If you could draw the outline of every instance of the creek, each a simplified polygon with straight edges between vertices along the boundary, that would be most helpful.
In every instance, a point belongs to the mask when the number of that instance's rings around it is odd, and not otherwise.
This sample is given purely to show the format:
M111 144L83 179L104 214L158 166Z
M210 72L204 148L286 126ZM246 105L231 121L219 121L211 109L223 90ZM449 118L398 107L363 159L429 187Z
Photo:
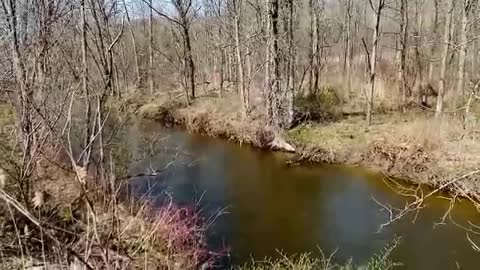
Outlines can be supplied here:
M355 264L362 264L397 236L401 237L401 242L392 254L391 259L404 265L399 269L477 269L480 262L480 253L474 251L467 238L467 232L451 221L468 226L469 222L480 225L480 215L472 204L465 201L457 203L444 223L438 224L449 207L449 201L439 196L428 200L417 216L409 215L379 231L381 225L389 220L389 214L378 202L402 208L408 200L389 187L381 176L358 168L318 165L287 166L286 161L293 156L289 154L268 152L230 142L163 128L158 124L150 122L130 126L121 141L132 153L128 163L131 174L145 173L153 170L169 167L158 176L136 177L131 180L131 186L136 194L148 194L150 199L160 201L169 195L177 203L198 207L206 218L214 221L208 230L208 243L213 250L229 250L228 264L241 264L256 259L279 256L279 250L288 255L308 252L320 257L319 248L327 255L335 252L334 261L342 264L351 258ZM471 239L480 243L480 238L469 233Z

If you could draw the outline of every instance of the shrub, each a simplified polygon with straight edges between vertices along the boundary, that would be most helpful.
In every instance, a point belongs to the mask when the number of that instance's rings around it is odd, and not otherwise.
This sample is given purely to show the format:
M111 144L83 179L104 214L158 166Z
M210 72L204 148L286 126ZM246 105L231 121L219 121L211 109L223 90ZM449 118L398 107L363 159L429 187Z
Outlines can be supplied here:
M339 106L342 102L336 90L332 87L327 86L322 89L317 93L313 93L303 96L298 96L295 101L295 114L294 118L295 126L299 124L306 121L332 121L338 118Z

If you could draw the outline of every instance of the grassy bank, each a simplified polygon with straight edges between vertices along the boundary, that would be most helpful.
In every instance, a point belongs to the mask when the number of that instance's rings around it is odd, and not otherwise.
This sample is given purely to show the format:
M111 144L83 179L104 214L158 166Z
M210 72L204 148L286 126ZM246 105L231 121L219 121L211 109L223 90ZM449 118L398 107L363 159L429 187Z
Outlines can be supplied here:
M232 96L219 99L213 97L202 97L195 100L188 108L184 102L171 102L167 100L159 99L155 99L150 101L146 104L137 105L138 109L138 114L145 118L155 120L168 127L177 126L184 127L190 132L203 134L214 137L219 137L234 141L243 144L251 144L257 147L265 147L261 132L265 129L266 123L261 115L252 118L244 119L241 113L241 104Z
M289 132L289 136L299 148L302 159L315 162L320 161L364 166L394 177L405 179L422 184L428 184L436 188L454 179L478 170L480 151L478 143L478 134L472 130L463 130L461 121L453 117L446 116L441 119L434 119L432 115L421 113L376 115L374 125L366 129L362 117L352 117L333 123L323 125L309 124L295 128ZM478 196L480 189L478 174L471 177L461 180L448 187L464 196L469 195Z
M474 124L464 127L462 118L445 114L441 119L435 119L431 112L418 110L410 113L388 112L374 115L373 125L367 128L363 116L352 113L347 114L337 110L329 113L334 117L325 117L327 120L305 121L295 128L283 132L282 137L294 146L300 162L316 162L339 163L366 167L396 178L401 178L417 183L448 189L456 194L469 197L474 200L480 200L480 175L475 171L479 169L480 159L480 144L477 143L480 136L478 125ZM225 138L240 143L248 143L261 148L266 148L265 131L266 127L261 106L254 106L249 118L243 118L240 112L240 105L236 96L232 95L223 98L203 97L196 100L188 107L183 104L154 100L145 105L139 107L138 113L143 117L156 120L168 126L176 125L184 127L190 132Z

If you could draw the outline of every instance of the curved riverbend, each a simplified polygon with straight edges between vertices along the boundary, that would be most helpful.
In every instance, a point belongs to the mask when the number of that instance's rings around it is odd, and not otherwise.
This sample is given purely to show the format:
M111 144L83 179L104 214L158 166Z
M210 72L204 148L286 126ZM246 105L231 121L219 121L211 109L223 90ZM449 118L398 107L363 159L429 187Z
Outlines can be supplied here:
M158 125L150 123L142 128L133 127L127 132L125 142L136 154L138 162L133 162L130 169L132 173L142 173L150 168L157 169L170 165L162 176L136 178L131 181L136 193L144 193L149 190L152 198L164 197L166 193L180 203L199 205L205 217L212 217L220 211L224 212L209 229L209 243L213 249L229 248L231 256L228 263L243 264L253 258L276 257L279 249L290 255L308 251L317 254L320 247L327 255L335 251L335 261L342 263L352 258L355 263L362 263L385 246L396 236L401 236L401 243L393 252L392 259L402 263L406 269L457 269L457 265L464 269L477 269L480 255L472 249L466 237L466 232L447 219L446 224L438 225L450 203L443 198L433 198L427 202L427 207L421 211L413 224L413 216L408 216L378 232L380 225L388 220L388 214L373 198L381 202L401 207L407 200L394 192L377 175L358 169L345 168L340 166L305 166L289 167L285 164L288 154L266 152L216 139L163 129ZM467 201L456 204L451 217L460 224L480 224L480 214ZM141 139L146 136L156 143L155 147ZM144 157L145 152L154 153L149 157ZM471 239L480 239L470 234Z

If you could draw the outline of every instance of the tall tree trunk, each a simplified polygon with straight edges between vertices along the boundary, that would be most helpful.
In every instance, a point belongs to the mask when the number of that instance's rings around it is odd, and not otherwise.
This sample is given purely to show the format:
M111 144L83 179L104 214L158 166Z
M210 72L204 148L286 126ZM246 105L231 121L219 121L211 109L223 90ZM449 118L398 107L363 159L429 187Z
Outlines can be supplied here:
M218 87L218 96L221 97L223 93L224 77L225 56L225 50L224 50L222 45L217 46L219 49L217 61L215 63L215 70L217 83L216 84ZM222 30L221 26L218 26L218 38L221 42L223 36L222 34Z
M266 13L265 15L266 19L265 34L266 32L265 44L266 42L265 53L266 58L265 61L265 75L263 95L263 100L265 104L266 111L265 112L267 116L269 122L271 122L270 117L272 113L272 100L270 99L271 95L270 96L272 85L271 75L272 61L272 52L271 54L272 41L270 27L271 29L271 20L269 14L269 9L270 3L267 1L265 1L266 7L265 6Z
M287 32L288 54L287 65L288 77L286 93L287 111L287 115L286 122L283 126L290 127L293 121L294 107L294 88L295 90L294 81L294 67L295 63L294 42L294 38L293 21L294 11L293 0L286 0L288 16L287 23Z
M247 96L246 97L249 102L250 100L250 92L252 77L253 73L252 72L253 65L252 60L252 55L251 57L252 52L250 46L250 44L247 44L246 49L245 59L246 71L246 92Z
M269 103L268 110L268 118L270 123L273 127L280 128L279 116L281 103L281 101L280 65L279 40L278 18L279 20L279 5L278 0L268 0L268 9L269 31L269 37L270 67L271 71L269 77L269 90L267 101Z
M319 71L320 67L319 65L320 63L319 58L320 60L319 49L319 38L320 40L319 33L319 19L317 14L315 12L314 16L313 35L313 41L312 45L313 51L313 63L311 69L312 67L312 84L311 93L315 93L318 91L319 85Z
M310 62L309 66L310 70L309 83L309 94L316 92L315 85L316 58L318 53L318 40L317 36L318 32L318 16L316 10L316 3L314 0L310 0L310 7L309 5L310 13Z
M232 56L230 48L226 50L225 51L225 52L227 60L227 67L228 65L227 74L227 80L230 82L234 81L233 80L233 63Z
M351 75L352 53L352 36L351 38L352 32L351 26L352 22L352 0L347 0L347 27L346 32L347 30L346 37L346 59L345 59L347 83L347 95L350 100L351 92Z
M432 29L433 41L430 46L430 57L429 64L428 77L428 81L432 86L433 82L433 77L434 63L433 59L435 58L436 49L437 49L438 29L439 6L439 1L441 0L434 0L434 9L435 9L434 13L434 17L432 25Z
M364 39L362 38L365 42L364 42L365 50L367 50L366 45L365 43L366 43L370 40L368 40L369 27L366 27L369 25L367 13L368 1L362 1L364 2L363 11L363 19L364 31L363 35ZM365 58L364 64L365 76L366 80L368 80L370 65L370 58L367 59L368 55L366 55Z
M140 67L137 49L136 40L132 25L131 20L126 3L126 0L122 0L125 12L125 13L129 27L130 36L131 38L134 56L135 65L136 79L136 87L138 88L141 82Z
M441 59L440 77L438 93L436 107L436 112L435 114L437 117L441 115L443 110L443 106L445 91L445 84L447 65L448 61L448 57L450 46L450 38L451 40L450 34L452 18L454 7L454 0L448 0L448 7L446 16L446 20L444 32L443 43L443 49Z
M471 75L473 79L479 79L480 71L479 67L478 66L480 55L480 42L478 39L473 41L472 45L471 54ZM476 3L478 4L474 7L475 9L473 13L474 14L476 15L473 20L476 22L472 27L473 28L472 32L475 33L480 33L480 4Z
M400 50L400 61L398 77L398 82L399 92L402 96L402 109L404 113L406 111L407 93L405 84L406 80L405 76L406 66L407 43L408 33L408 0L401 0L401 13L400 32L401 36L400 41L401 45Z
M189 27L187 22L183 22L183 33L185 44L185 59L187 66L187 70L186 71L189 77L189 83L191 98L195 99L196 95L195 90L195 66L193 58L191 43L189 31Z
M245 76L243 55L241 47L242 42L241 39L241 22L240 20L241 16L242 0L233 0L234 17L235 37L235 43L236 55L238 71L238 75L240 87L240 92L242 107L243 116L246 117L249 109L248 95L246 91Z
M415 67L414 70L414 77L415 75L414 83L413 92L417 93L421 93L424 86L424 81L422 61L420 53L421 44L423 32L423 13L419 9L419 2L415 2L415 15L416 21L414 34L413 51ZM422 94L422 104L427 105L426 98L428 97ZM412 93L407 92L407 95L410 95Z
M321 41L323 42L322 38L320 34L320 20L319 15L315 14L315 24L314 28L315 32L314 36L315 38L314 46L315 52L314 51L313 80L313 93L317 93L320 87L320 80L321 64L321 60L323 56L323 48L321 48Z
M480 41L476 40L472 42L471 57L471 74L472 78L476 78L477 77L479 73L478 66L478 58L480 53L479 46L479 42Z
M149 63L149 68L148 72L149 78L149 86L150 94L154 95L154 88L153 67L153 8L153 4L152 0L149 0L149 8L150 6L149 13Z
M375 14L375 21L376 21L373 33L372 45L370 54L369 83L369 87L367 99L367 110L366 115L367 125L371 127L372 119L373 103L375 88L376 71L377 53L378 46L380 35L381 13L385 5L385 0L378 0L378 4L376 8L371 1L370 3L372 7Z
M27 41L29 30L29 22L30 4L30 0L24 0L24 4L20 10L18 11L21 12L20 17L21 21L20 26L21 24L21 33L20 31L21 45L23 46L27 46ZM15 1L17 0L12 0Z
M82 63L82 92L84 96L85 100L85 116L86 126L85 128L83 147L86 151L81 164L84 168L88 168L90 161L90 156L86 153L91 153L86 149L91 149L88 147L90 144L90 136L92 132L91 118L92 112L90 100L90 94L88 84L88 74L87 51L87 33L86 12L85 1L83 0L80 2L81 12L81 24L82 32L81 41Z
M470 68L471 79L477 79L480 71L477 66L478 64L478 59L480 55L479 40L477 39L472 41L471 48L471 70ZM474 33L480 33L480 4L476 3L478 4L474 6L474 11L471 13L477 15L471 20L476 22L472 24L472 28L471 32Z
M461 95L456 102L458 107L458 100L462 100L465 96L464 88L465 66L467 51L467 28L469 23L468 19L470 8L471 2L474 0L462 0L463 3L462 8L462 19L460 33L460 42L459 51L458 74L458 79L456 93L457 95Z

